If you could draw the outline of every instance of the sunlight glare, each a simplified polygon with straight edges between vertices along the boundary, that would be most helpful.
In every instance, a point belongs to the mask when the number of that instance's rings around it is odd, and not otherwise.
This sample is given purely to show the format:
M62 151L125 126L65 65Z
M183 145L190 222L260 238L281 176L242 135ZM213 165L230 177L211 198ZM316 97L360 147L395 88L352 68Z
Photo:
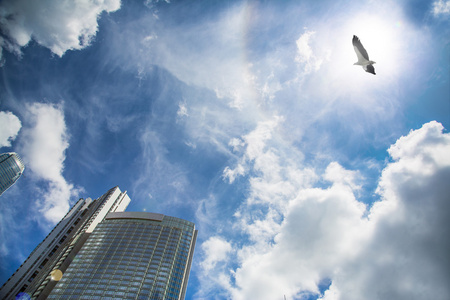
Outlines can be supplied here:
M323 79L327 84L326 91L331 98L339 97L369 108L375 105L379 105L379 97L374 96L394 86L402 76L412 73L410 61L411 57L410 51L404 51L411 42L408 38L411 34L411 28L406 25L399 12L392 10L384 9L375 15L368 12L361 12L353 14L349 14L350 18L342 18L340 26L327 33L326 38L320 42L324 45L332 46L332 56L328 63L329 69ZM374 65L376 76L366 72L359 65L352 65L358 60L352 44L353 35L358 36L369 55L370 60L376 61Z
M368 53L370 59L376 62L374 66L377 74L380 73L380 75L385 74L395 75L401 67L398 63L401 63L400 54L399 50L402 46L399 32L402 28L401 21L396 21L387 19L383 19L377 16L373 16L364 14L356 17L349 22L346 31L352 31L354 35L358 36ZM357 61L355 53L352 53L354 57L353 62ZM350 41L352 35L349 38Z

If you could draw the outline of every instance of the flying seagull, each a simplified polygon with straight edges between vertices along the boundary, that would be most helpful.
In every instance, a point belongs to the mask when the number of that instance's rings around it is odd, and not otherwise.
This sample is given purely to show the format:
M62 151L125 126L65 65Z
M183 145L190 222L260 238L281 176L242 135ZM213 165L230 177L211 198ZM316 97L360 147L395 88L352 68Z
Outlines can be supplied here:
M371 73L375 75L375 70L373 66L376 62L369 60L369 57L367 52L363 46L360 40L357 36L354 35L352 41L358 60L354 65L361 65L365 71Z

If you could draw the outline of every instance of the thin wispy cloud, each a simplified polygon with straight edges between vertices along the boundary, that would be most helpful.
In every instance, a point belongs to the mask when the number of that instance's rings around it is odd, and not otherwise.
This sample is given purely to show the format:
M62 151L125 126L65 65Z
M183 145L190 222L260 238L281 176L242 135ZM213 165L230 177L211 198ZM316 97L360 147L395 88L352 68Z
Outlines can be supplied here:
M432 11L435 16L443 15L447 15L450 14L450 1L438 0L433 3L433 9Z
M314 71L318 71L324 60L324 58L316 57L311 47L311 41L314 37L315 33L314 31L306 31L299 38L296 42L297 47L298 51L296 58L297 62L303 65L304 71L307 74Z
M177 112L177 115L178 117L189 116L188 111L186 104L187 103L179 103L179 108Z

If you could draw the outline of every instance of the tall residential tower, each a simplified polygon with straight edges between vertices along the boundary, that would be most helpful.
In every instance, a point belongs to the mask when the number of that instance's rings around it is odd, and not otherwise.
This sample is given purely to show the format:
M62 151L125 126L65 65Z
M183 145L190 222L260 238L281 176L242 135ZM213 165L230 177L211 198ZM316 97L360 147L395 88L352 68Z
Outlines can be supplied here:
M24 164L20 158L17 154L13 152L6 153L0 154L0 195L16 182L23 172L25 168Z
M24 262L0 289L0 299L15 299L15 295L30 289L39 280L47 275L59 261L64 261L62 255L68 251L73 256L81 246L84 239L84 242L91 231L100 223L108 212L113 211L124 211L131 199L117 187L115 187L96 200L89 199L80 199L46 237L34 250Z

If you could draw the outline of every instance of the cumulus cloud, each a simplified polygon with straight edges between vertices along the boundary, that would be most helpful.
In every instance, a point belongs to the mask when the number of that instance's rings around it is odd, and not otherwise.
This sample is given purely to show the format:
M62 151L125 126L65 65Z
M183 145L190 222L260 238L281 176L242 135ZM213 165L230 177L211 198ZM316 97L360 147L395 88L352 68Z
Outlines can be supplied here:
M235 213L237 222L233 228L249 238L234 250L236 261L229 262L229 269L222 267L216 268L213 262L220 260L230 248L221 252L209 245L229 245L224 241L205 245L204 274L214 274L222 279L218 286L226 291L231 299L275 299L284 294L290 299L314 296L323 300L338 299L447 299L450 294L448 285L450 261L449 222L446 215L450 208L448 182L450 178L450 135L443 132L442 124L431 122L401 138L387 150L392 159L382 171L377 190L380 199L369 208L357 199L357 191L360 186L361 176L358 171L348 170L332 161L321 175L287 159L282 148L277 152L270 146L273 135L273 129L261 136L261 128L257 128L253 133L255 137L254 145L259 145L254 153L253 160L262 159L271 152L272 159L266 161L266 166L250 176L249 197ZM329 187L313 187L318 182L330 182ZM257 163L247 167L257 168Z
M362 229L367 226L365 220L361 218L365 210L364 206L355 199L350 189L336 185L327 190L317 189L305 189L294 199L288 205L285 220L274 235L274 244L265 248L253 248L249 246L241 249L241 263L235 274L236 286L232 290L233 299L246 299L253 297L260 299L276 299L281 293L291 296L296 296L309 293L318 293L318 283L323 279L331 276L336 265L355 255L359 244L363 239Z
M10 112L5 112L1 111L0 114L0 147L9 147L11 146L11 142L14 141L21 127L22 126L20 121L19 118Z
M71 196L75 195L77 191L72 184L69 183L64 179L63 174L65 155L65 151L69 146L69 138L67 132L62 106L48 104L36 103L26 108L26 118L30 125L29 127L24 127L22 135L20 148L25 160L35 179L44 181L47 185L46 189L42 191L43 199L38 204L40 210L48 221L55 222L59 221L68 210L70 206L69 201Z
M48 0L40 1L21 0L11 1L7 0L0 3L0 24L2 28L3 38L0 39L0 47L20 55L20 48L25 46L33 39L39 44L50 49L56 55L61 56L68 50L72 50L81 49L89 45L95 36L98 29L97 19L103 11L110 12L117 11L120 7L120 0L84 1L67 2L67 1Z
M227 259L228 254L232 251L232 245L221 237L213 236L208 239L207 241L203 242L201 248L206 253L206 257L201 263L202 268L206 271L210 270L218 263Z
M355 256L367 233L367 220L363 218L366 209L365 205L357 201L353 193L354 180L349 175L355 174L332 162L322 177L332 184L328 189L312 188L312 180L318 176L311 170L292 171L292 166L278 165L279 178L275 179L253 177L248 206L241 208L238 216L246 221L240 223L240 229L248 235L251 243L238 250L239 266L232 275L236 283L229 291L233 299L246 299L253 297L260 299L276 299L281 293L293 297L319 293L318 284L333 275L335 266ZM339 171L346 176L346 180L329 174ZM260 212L267 211L257 218L258 206Z
M356 191L362 187L358 183L360 180L361 176L358 171L346 170L336 162L331 162L327 168L324 175L324 179L337 184L347 185Z
M448 197L450 190L448 183L450 179L450 160L448 156L450 149L450 134L444 134L442 125L436 122L431 122L401 138L388 150L394 161L387 165L381 176L378 191L383 200L376 202L370 212L369 219L373 228L373 236L356 258L343 266L340 273L334 279L330 292L339 294L341 299L449 299L450 289L448 285L450 260L448 256L450 249L448 212L450 208ZM331 295L323 299L334 299Z

